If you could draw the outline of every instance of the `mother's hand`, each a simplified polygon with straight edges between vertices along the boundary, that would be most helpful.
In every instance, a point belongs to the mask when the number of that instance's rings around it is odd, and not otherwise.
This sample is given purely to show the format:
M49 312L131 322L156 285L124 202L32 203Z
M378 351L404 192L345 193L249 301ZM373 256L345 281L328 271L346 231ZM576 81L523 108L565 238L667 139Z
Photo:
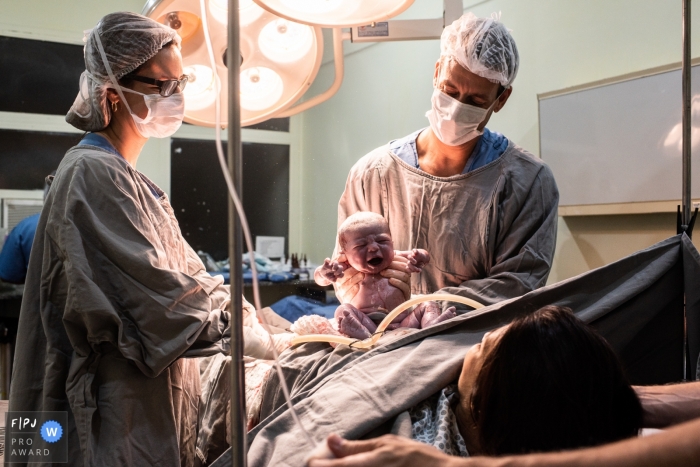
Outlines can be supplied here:
M400 467L423 466L451 466L454 461L462 460L457 458L448 456L431 446L405 438L389 435L365 441L348 441L335 434L331 434L327 439L328 448L337 459L309 459L307 466L312 467Z

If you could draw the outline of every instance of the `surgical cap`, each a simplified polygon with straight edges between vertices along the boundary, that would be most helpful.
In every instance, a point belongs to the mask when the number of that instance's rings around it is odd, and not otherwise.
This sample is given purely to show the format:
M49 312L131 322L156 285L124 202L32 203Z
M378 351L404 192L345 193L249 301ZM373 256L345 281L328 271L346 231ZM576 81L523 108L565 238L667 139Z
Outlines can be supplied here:
M106 68L100 49L101 46L114 78L118 80L130 73L156 55L164 45L172 41L179 45L180 37L174 30L142 15L128 12L120 12L107 15L100 20L95 28L85 32L84 60L86 69L80 76L80 90L71 108L66 116L66 121L78 129L85 131L98 131L108 127L111 116L111 111L106 98L107 89L116 87L118 83L113 83Z
M493 14L491 18L478 18L472 13L467 13L445 28L441 36L441 57L450 57L454 59L463 67L475 74L508 88L515 79L519 65L519 56L515 42L507 29Z

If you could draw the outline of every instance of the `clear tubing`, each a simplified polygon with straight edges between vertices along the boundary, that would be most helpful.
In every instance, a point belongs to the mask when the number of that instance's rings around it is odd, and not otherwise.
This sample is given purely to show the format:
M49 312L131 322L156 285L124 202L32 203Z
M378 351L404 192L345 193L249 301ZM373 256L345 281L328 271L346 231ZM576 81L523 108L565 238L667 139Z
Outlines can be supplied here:
M248 252L252 272L254 303L256 310L261 310L257 269L249 226L241 203L230 176L224 155L221 138L221 106L220 85L219 81L215 79L216 92L215 109L216 124L215 129L217 154L225 181L230 195L238 213ZM281 387L289 410L295 422L300 428L309 444L314 447L317 443L312 438L301 422L291 401L291 397L279 361L279 355L269 332L270 329L263 312L259 316L265 329L268 330L269 343L274 357L274 365L279 377ZM216 73L217 68L208 27L206 4L204 0L200 0L201 17L207 50L212 70ZM233 278L232 271L228 271ZM236 92L234 89L228 92Z
M360 349L367 349L376 344L389 324L401 313L412 306L425 302L442 300L460 303L473 307L475 309L483 308L485 306L471 299L456 295L448 294L432 294L430 295L423 295L409 300L399 305L386 316L379 325L372 337L364 340L359 340L337 335L331 335L315 334L299 336L292 339L292 345L295 345L308 342L323 342L343 344Z

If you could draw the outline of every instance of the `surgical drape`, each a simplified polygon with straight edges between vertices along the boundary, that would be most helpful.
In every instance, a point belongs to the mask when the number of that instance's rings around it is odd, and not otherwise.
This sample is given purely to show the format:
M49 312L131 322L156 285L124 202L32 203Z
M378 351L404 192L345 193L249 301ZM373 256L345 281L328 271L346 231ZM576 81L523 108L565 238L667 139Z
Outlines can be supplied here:
M9 410L68 411L67 433L70 465L193 465L199 391L198 360L185 358L228 352L230 335L228 310L229 291L220 278L209 277L194 250L184 241L166 195L122 158L93 146L77 146L68 151L59 167L41 215L30 259L29 271L21 310Z
M414 330L409 335L386 336L377 347L367 351L355 350L343 345L332 350L327 344L305 344L282 355L281 363L299 418L314 440L320 444L329 433L337 433L350 439L360 438L391 422L393 418L440 391L458 378L465 354L471 346L479 343L486 332L549 304L570 307L584 321L591 324L610 344L620 357L632 384L662 384L679 380L683 377L684 296L691 369L688 378L696 379L700 370L700 290L697 286L700 275L700 256L689 238L684 234L666 240L614 263L559 283L544 287L519 297L486 307L423 330ZM302 466L304 457L315 447L308 444L284 403L277 378L273 372L265 388L260 424L250 433L248 462L251 467L274 466ZM227 452L213 466L230 465L230 456Z

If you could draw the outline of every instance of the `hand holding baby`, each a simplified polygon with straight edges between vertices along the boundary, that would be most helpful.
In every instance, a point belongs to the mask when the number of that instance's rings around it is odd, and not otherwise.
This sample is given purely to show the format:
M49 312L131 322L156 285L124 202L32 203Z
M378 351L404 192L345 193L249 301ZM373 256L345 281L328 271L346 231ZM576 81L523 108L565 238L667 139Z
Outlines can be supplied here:
M406 266L407 270L411 273L417 273L421 272L423 267L430 262L430 255L426 250L422 249L413 249L409 251L396 251L396 255L406 258L407 262Z

